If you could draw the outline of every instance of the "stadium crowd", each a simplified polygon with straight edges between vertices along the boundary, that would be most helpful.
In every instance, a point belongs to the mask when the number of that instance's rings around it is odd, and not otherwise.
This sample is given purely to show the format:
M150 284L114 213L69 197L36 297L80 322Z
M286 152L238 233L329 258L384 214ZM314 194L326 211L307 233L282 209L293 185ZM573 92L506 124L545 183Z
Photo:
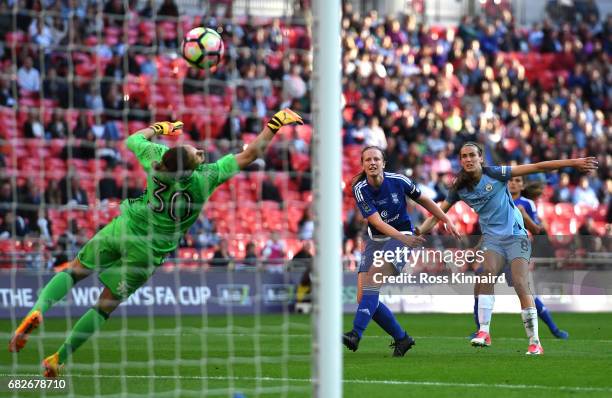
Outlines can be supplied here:
M142 171L120 140L153 120L184 119L188 139L207 149L211 161L251 140L273 110L288 106L305 115L310 115L312 63L310 29L290 19L181 17L173 0L166 0L156 9L150 3L138 10L135 1L84 2L18 0L0 3L0 136L3 145L0 154L0 244L32 252L47 245L66 258L109 217L116 215L118 199L141 195ZM478 141L486 150L488 164L533 162L595 155L601 164L597 175L582 177L570 171L537 177L532 185L543 184L542 204L571 203L571 214L544 213L565 220L578 219L573 229L611 236L612 198L611 87L612 16L573 24L545 21L527 28L519 27L508 10L492 17L463 17L457 27L445 28L419 23L415 15L381 16L374 10L362 16L345 2L342 29L345 244L343 250L348 268L358 263L360 236L364 227L350 194L350 178L358 172L360 147L375 144L387 151L387 170L408 174L433 200L444 200L458 164L457 149L466 141ZM205 212L185 238L178 257L189 260L213 258L211 265L254 264L254 258L277 262L311 246L300 241L312 239L313 219L310 209L310 126L279 136L259 167L227 184L214 195ZM213 75L187 67L176 55L183 32L198 25L220 26L225 42L225 60ZM255 207L237 215L228 215L226 202L239 199ZM550 232L565 234L576 232L565 227ZM476 220L470 219L463 228L470 232ZM418 222L424 216L414 209L412 218ZM89 208L96 216L80 218ZM260 239L249 238L263 231ZM590 209L578 214L575 209Z

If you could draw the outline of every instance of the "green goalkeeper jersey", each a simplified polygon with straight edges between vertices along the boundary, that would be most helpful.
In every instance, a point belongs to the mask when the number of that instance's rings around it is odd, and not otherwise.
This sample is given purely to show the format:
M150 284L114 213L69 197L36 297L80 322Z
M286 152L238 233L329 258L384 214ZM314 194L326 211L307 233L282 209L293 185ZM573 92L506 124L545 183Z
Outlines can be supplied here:
M152 168L152 163L161 161L163 155L169 148L163 145L151 142L141 134L133 134L126 140L127 148L134 152L143 168L147 173L147 188L139 198L124 200L121 205L122 214L128 217L128 223L131 229L146 235L151 244L151 249L161 253L167 253L175 250L179 240L189 228L197 219L205 202L210 196L215 188L239 172L239 168L234 155L230 154L213 163L200 165L188 176L178 179L165 173L159 173Z

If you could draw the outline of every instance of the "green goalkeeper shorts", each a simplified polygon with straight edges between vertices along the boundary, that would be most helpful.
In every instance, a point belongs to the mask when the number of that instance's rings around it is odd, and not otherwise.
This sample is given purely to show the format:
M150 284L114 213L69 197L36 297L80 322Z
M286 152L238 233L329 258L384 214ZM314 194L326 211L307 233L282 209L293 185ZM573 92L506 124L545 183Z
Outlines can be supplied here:
M148 280L155 271L157 267L163 263L165 255L152 251L146 237L130 228L126 216L118 216L103 228L89 241L83 247L78 253L77 258L84 267L98 272L100 281L117 297L124 299L128 297Z

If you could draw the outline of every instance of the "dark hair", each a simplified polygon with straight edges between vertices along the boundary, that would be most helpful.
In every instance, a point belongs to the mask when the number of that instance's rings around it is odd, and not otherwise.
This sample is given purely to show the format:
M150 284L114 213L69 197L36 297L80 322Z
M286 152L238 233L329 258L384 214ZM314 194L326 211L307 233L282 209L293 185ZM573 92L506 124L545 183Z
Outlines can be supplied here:
M372 145L371 146L367 146L361 150L361 160L363 163L363 155L367 150L374 149L378 150L382 155L383 161L384 162L386 162L386 155L383 149L378 146ZM362 170L361 172L353 177L351 181L351 187L354 187L358 182L366 179L367 177L366 173Z
M169 149L163 154L161 162L155 165L154 168L159 171L163 171L171 173L175 173L178 175L190 174L195 167L190 160L189 153L185 146L178 146Z
M461 168L453 184L452 188L455 192L463 188L467 188L471 192L476 184L475 179L462 168ZM462 149L467 146L471 146L477 148L478 154L482 157L483 153L482 148L476 143L470 141L461 146L459 153L460 154Z
M523 196L531 200L536 200L541 196L543 192L544 184L540 182L530 182L525 185L523 190L522 193ZM525 180L524 177L523 180Z

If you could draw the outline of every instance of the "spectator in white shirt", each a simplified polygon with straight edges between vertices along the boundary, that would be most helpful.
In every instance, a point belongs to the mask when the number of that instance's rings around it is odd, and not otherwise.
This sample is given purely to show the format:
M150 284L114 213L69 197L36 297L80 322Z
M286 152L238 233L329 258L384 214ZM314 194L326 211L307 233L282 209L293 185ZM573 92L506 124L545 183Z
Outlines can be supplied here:
M382 150L386 150L387 146L387 142L384 130L380 127L379 123L379 119L376 117L371 117L369 121L368 125L365 130L365 142L366 146L376 146L382 149Z
M282 94L283 104L290 104L292 100L297 98L301 98L305 95L307 90L307 86L302 77L301 78L302 69L300 65L295 64L290 68L290 73L283 75Z
M100 93L99 84L94 81L89 85L89 89L85 96L85 104L87 108L96 111L100 111L104 110L104 102Z
M52 29L46 22L44 17L40 16L40 17L33 19L29 27L28 32L31 39L42 48L49 49L53 43L53 34Z
M565 173L561 173L558 187L555 189L552 200L555 203L567 203L572 201L572 191L570 187L570 179L569 174Z
M28 117L23 127L24 134L25 138L45 138L45 130L40 118L39 112L35 109L28 112Z
M40 75L38 70L33 67L33 60L31 57L27 57L24 62L23 66L18 69L17 78L20 89L29 91L34 92L38 92L40 88Z
M452 166L450 160L448 159L448 155L446 150L442 150L436 153L436 157L432 163L431 169L433 173L440 174L444 174L448 173L452 171Z
M427 147L429 152L430 153L434 154L441 151L445 149L446 143L440 138L441 136L440 132L437 128L433 128L430 132L428 137L426 140Z
M283 260L285 257L286 250L285 249L285 244L283 240L281 240L278 232L272 232L270 238L266 243L262 252L262 257L266 260L268 265L273 266L268 268L268 270L278 272L282 271Z
M304 240L309 240L313 238L314 228L314 218L312 212L310 208L305 208L303 215L298 224L299 230L298 235L299 239Z
M589 181L587 176L581 176L579 184L575 189L573 195L573 204L583 204L595 207L599 206L599 201L597 197L596 193L589 185Z

